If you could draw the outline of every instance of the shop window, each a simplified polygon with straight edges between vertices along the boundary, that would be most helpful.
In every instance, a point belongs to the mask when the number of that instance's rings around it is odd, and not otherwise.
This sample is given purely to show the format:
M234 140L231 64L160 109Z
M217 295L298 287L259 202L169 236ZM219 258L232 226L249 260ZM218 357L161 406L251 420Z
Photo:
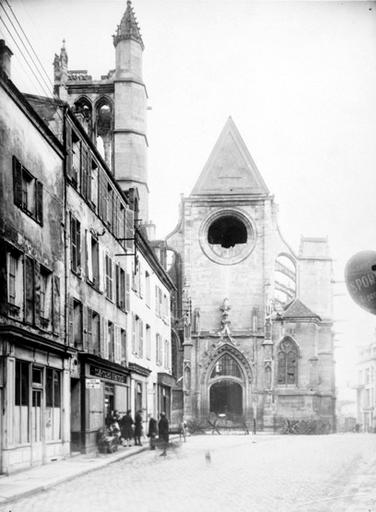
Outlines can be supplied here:
M45 434L46 441L56 440L61 439L61 372L51 368L46 368L46 394L45 423L46 427Z
M21 164L15 156L13 158L14 203L22 210L40 224L43 225L43 187L42 183L35 179L29 171L24 167Z
M112 322L108 321L108 338L107 336L108 342L108 358L110 361L114 361L115 350L114 335L114 325Z
M150 325L146 324L145 334L146 342L146 358L150 360L151 358L151 329Z
M127 335L126 330L122 329L120 331L120 340L121 360L121 364L125 365L126 364L127 356Z
M71 233L70 231L71 237L71 268L73 272L78 273L80 272L81 260L81 225L79 221L71 214Z
M22 361L16 360L15 383L15 407L14 412L15 444L24 444L30 442L29 435L29 378L30 364Z
M106 295L108 299L112 300L113 294L113 285L112 264L112 259L106 254L105 260L106 276Z

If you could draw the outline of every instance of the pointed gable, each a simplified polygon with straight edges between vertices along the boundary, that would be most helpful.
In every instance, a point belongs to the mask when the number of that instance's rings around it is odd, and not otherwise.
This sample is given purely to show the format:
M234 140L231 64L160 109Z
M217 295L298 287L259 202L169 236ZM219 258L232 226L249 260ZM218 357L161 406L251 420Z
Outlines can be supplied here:
M212 195L216 194L237 195L241 194L262 195L268 195L269 191L238 130L233 120L229 117L221 133L197 182L192 191L191 195Z
M301 319L316 319L321 320L319 316L311 310L299 299L295 299L287 305L281 316L284 319L292 318Z

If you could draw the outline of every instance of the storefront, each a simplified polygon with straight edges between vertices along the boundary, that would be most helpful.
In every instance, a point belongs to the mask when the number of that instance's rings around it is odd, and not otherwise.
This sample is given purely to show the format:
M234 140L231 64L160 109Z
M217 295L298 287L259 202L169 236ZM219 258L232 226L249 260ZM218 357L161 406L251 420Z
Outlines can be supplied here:
M65 351L65 346L34 336L30 339L26 339L26 333L18 335L14 333L8 335L4 333L1 342L0 383L0 403L3 414L0 421L1 437L1 449L0 464L1 472L7 474L60 459L69 454L69 362L70 354Z
M72 379L71 388L72 392L71 397L72 416L71 417L72 443L75 449L85 452L91 452L97 450L97 439L98 431L104 429L106 418L111 411L116 410L123 416L130 407L130 386L129 369L120 365L90 354L80 354L79 358L81 375L78 382ZM79 386L79 392L75 387Z
M169 374L160 372L158 375L158 409L159 413L164 412L166 415L169 421L171 421L171 389L175 384L175 378Z

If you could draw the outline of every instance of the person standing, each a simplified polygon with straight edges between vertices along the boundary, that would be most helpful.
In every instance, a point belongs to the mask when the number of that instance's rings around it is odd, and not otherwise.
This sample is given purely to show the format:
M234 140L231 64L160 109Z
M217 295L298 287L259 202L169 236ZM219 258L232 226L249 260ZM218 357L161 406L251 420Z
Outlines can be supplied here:
M158 425L159 434L159 438L162 442L163 452L160 454L165 457L167 453L166 453L168 445L169 439L169 423L167 418L165 412L160 413L160 419Z
M149 419L148 430L147 436L149 437L150 447L151 450L155 450L156 439L157 431L157 420L150 414L148 415Z
M126 414L121 418L120 422L121 434L125 441L126 445L131 446L131 441L133 437L133 426L134 422L133 419L131 415L131 410L128 410Z
M134 433L135 439L135 445L142 446L141 440L142 432L142 411L138 410L135 416L135 429Z

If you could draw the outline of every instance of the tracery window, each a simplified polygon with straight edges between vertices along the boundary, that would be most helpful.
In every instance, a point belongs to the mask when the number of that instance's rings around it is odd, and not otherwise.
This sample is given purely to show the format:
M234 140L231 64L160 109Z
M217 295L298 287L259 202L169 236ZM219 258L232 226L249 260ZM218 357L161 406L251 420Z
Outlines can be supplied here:
M228 354L224 354L221 358L219 358L214 367L211 373L211 378L222 376L233 376L238 378L242 378L242 374L238 364L233 357Z
M297 366L298 355L297 348L294 342L290 339L285 339L280 343L277 357L278 363L278 384L297 384L297 374L298 364Z

